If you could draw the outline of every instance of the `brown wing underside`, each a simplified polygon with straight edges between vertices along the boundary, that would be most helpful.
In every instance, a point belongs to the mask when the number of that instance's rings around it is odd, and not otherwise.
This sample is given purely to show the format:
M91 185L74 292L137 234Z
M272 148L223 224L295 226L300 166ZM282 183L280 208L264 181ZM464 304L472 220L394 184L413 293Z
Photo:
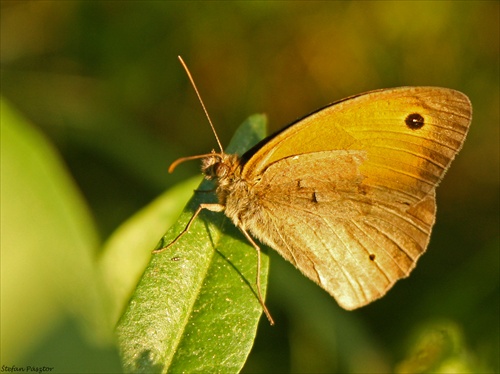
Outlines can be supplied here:
M246 227L262 241L272 247L335 298L341 306L347 309L355 309L383 296L397 280L408 275L427 246L435 215L435 199L434 190L421 200L388 188L370 186L364 183L367 179L360 171L361 165L366 162L366 151L329 151L291 157L280 161L270 166L263 175L261 181L255 188L261 206L260 221L257 225L250 224Z

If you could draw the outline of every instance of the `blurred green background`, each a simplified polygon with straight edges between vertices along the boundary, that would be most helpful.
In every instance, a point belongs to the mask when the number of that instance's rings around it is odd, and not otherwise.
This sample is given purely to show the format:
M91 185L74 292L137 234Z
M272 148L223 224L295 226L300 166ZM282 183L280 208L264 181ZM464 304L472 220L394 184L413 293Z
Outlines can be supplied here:
M438 190L438 216L430 246L409 279L400 282L382 299L353 313L341 310L331 298L272 253L268 305L278 325L271 328L263 317L254 347L244 372L345 372L429 369L436 360L442 369L499 372L499 159L500 97L499 82L500 10L498 1L308 2L1 1L1 87L3 99L55 146L83 199L83 210L90 211L89 226L96 228L95 251L118 226L168 188L199 171L197 162L187 163L170 176L166 168L177 157L206 153L217 145L177 55L182 55L193 75L223 144L228 142L237 126L251 113L267 113L271 132L311 111L343 97L373 89L409 85L447 86L467 93L474 106L473 123L466 143ZM16 350L5 352L11 338L2 332L2 364L13 365L24 357L35 357L38 347L55 332L72 336L73 325L60 316L48 324L34 322L26 332L17 320ZM14 232L2 213L2 315L6 306L5 292L16 293L3 266L10 251L22 252L24 247L6 248L5 234L24 240L28 232ZM27 304L11 310L36 308L36 289L24 296ZM2 152L2 190L6 160ZM12 322L2 317L2 330ZM25 267L21 257L16 266ZM444 342L440 351L435 341Z

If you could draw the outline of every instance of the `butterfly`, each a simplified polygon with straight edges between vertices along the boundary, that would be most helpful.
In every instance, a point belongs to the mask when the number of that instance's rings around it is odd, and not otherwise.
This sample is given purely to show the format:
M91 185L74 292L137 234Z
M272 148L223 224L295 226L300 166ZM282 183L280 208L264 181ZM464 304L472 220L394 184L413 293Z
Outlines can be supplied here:
M182 233L167 246L153 252L160 252L171 246L187 232L191 223L203 209L224 213L241 231L258 252L257 274L260 274L260 247L254 238L272 248L335 298L339 305L348 310L359 308L383 296L400 279L408 276L428 246L436 215L436 188L464 143L472 119L472 105L465 94L451 89L435 87L399 87L368 92L337 101L300 119L262 141L241 156L225 153L217 138L221 151L179 159L171 165L171 172L180 162L202 158L202 170L206 179L215 180L218 203L201 204ZM257 275L257 289L260 302L270 322L272 318L261 296L259 275ZM186 69L197 93L192 77Z

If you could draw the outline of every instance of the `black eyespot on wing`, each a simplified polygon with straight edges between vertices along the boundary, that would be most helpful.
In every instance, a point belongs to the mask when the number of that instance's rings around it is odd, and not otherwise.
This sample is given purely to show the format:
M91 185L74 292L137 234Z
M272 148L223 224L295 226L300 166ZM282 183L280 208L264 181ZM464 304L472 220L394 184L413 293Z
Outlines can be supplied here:
M370 260L373 261L375 260L375 254L370 254L369 257Z
M421 129L424 125L424 118L418 113L413 113L411 114L410 114L406 117L405 122L408 127L409 128L413 130Z

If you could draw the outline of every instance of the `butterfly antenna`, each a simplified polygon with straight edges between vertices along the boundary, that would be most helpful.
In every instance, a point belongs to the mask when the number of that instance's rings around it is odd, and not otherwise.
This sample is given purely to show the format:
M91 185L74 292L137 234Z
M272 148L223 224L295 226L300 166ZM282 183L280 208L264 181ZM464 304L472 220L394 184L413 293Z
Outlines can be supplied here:
M222 153L223 153L223 148L215 130L215 128L211 120L207 110L200 95L193 78L187 66L180 55L178 58L180 61L187 74L190 81L197 95L203 109L210 125L214 134L219 147Z

